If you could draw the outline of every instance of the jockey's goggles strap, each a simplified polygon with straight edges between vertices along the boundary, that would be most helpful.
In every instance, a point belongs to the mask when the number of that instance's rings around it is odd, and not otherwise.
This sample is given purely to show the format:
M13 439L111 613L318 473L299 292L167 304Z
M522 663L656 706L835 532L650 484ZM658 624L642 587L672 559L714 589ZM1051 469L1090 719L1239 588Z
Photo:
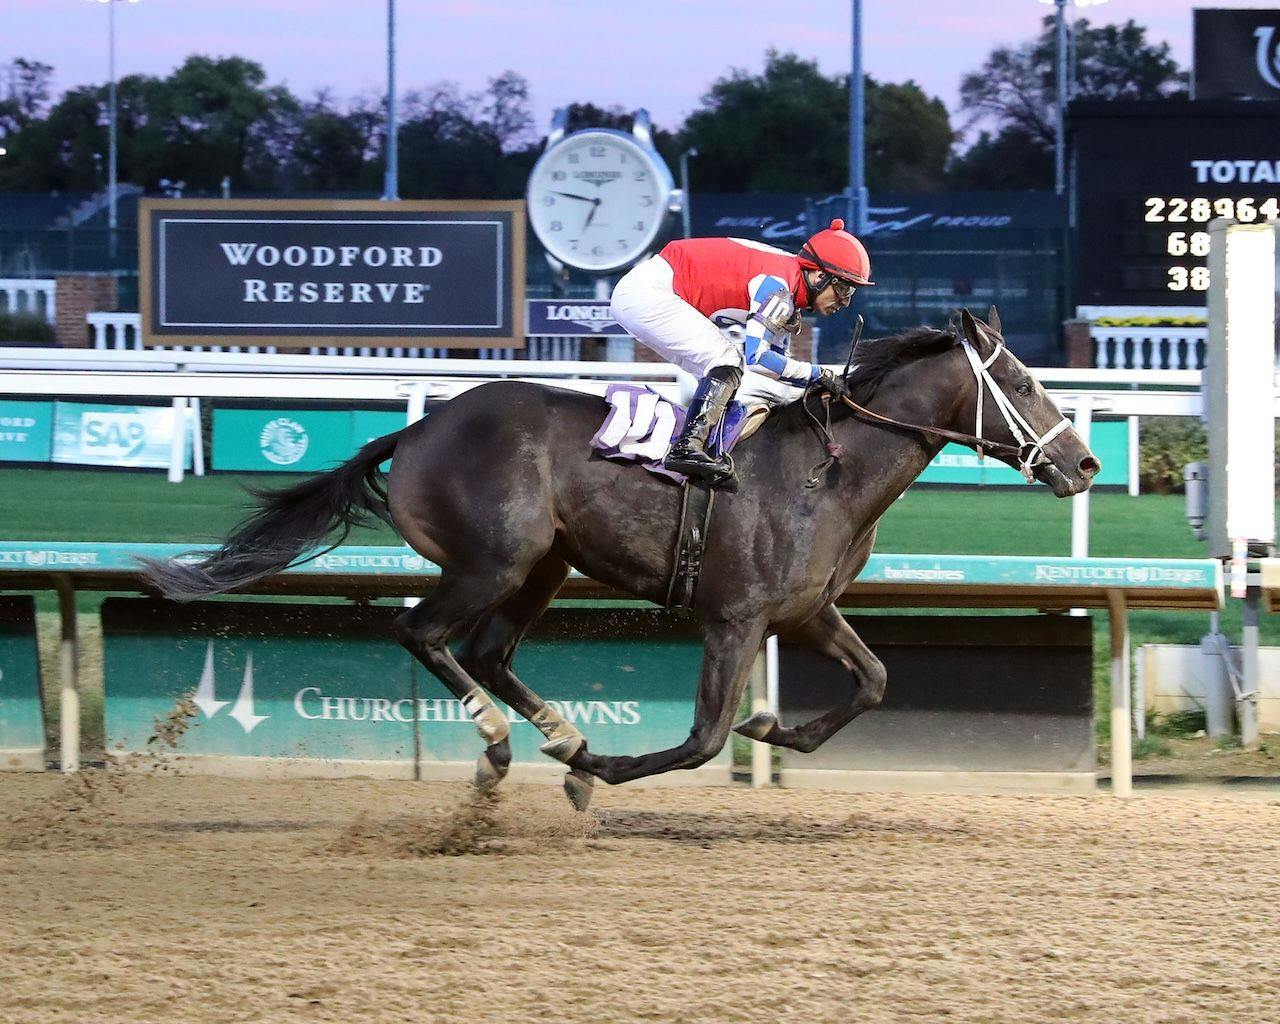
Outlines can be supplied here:
M1033 482L1034 470L1044 458L1044 448L1071 424L1065 417L1042 435L1038 435L991 376L989 369L1004 350L1003 341L997 343L991 355L983 362L968 339L962 339L963 348L973 370L977 384L976 421L975 437L982 439L984 391L989 387L996 404L1018 444L1019 470L1028 482ZM980 462L985 454L980 446L978 451Z

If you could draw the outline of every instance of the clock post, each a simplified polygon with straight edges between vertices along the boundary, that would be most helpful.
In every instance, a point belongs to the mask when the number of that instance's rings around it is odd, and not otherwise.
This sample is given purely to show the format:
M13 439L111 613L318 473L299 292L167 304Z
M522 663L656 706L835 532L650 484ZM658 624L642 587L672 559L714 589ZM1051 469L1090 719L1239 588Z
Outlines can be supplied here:
M565 279L572 270L593 278L594 298L607 303L614 278L654 252L658 242L671 233L672 217L683 210L684 195L675 185L669 168L653 144L650 118L644 108L636 111L631 132L595 127L567 133L567 110L557 110L543 153L530 173L526 194L530 225L543 247L554 274ZM607 356L611 360L629 360L635 356L632 338L609 338Z

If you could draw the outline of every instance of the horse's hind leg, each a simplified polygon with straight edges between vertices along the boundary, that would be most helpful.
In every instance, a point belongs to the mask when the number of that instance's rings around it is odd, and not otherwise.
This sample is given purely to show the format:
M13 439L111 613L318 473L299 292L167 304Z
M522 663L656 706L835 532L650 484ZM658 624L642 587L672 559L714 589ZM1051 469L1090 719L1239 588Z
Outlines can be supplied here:
M688 738L679 746L639 756L601 756L581 749L570 764L613 785L679 768L694 768L707 762L723 748L752 666L763 642L764 622L755 620L739 622L721 623L706 627L702 665L695 708L695 722Z
M841 664L853 677L855 689L850 700L810 721L791 728L783 727L772 712L760 712L734 727L736 732L759 741L808 753L814 750L860 714L880 704L886 683L886 674L883 664L867 647L834 606L829 605L797 630L787 633L787 639L801 644Z
M536 694L521 682L511 669L511 663L516 649L530 625L543 613L567 577L569 566L559 556L549 555L535 567L519 591L481 618L459 647L458 660L468 673L537 727L548 738L543 750L566 763L586 742L577 728L565 721ZM486 748L477 766L477 785L485 789L496 785L506 774L510 760L509 740L505 739ZM574 800L583 810L589 800L589 786L585 800Z
M446 572L433 592L419 604L396 617L393 629L398 641L456 696L471 715L482 737L489 746L506 740L509 730L508 719L478 684L458 663L448 646L449 640L520 589L526 574L525 568L489 566L474 567L465 574L455 571Z

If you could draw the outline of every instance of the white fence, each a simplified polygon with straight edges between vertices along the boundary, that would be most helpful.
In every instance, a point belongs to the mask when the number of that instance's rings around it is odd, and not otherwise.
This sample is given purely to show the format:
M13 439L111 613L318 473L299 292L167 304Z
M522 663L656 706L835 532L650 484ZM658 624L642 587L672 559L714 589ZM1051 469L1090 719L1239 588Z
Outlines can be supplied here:
M0 311L11 313L27 313L40 316L50 324L56 323L56 281L46 279L0 278Z
M1095 348L1095 366L1104 369L1162 370L1198 370L1204 367L1207 327L1127 327L1093 326L1092 332Z
M386 358L443 358L449 354L444 348L372 346L335 346L278 349L274 346L229 346L152 346L151 351L275 354L281 351L312 356L373 357ZM139 312L96 312L88 314L87 319L93 331L93 348L99 350L128 351L143 351ZM530 360L578 360L581 356L581 338L572 336L527 337L525 349L487 348L476 349L476 357L483 359L511 360L519 358L521 352Z

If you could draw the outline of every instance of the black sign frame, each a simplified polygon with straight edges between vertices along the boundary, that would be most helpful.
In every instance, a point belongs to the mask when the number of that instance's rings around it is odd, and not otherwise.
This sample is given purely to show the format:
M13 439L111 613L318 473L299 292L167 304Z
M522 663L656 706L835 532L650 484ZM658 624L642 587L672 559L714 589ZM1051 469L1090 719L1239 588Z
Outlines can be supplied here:
M139 294L143 345L228 345L503 348L523 348L526 276L525 205L524 201L446 201L145 199L139 202ZM238 225L256 241L228 243L223 236L226 225ZM253 305L257 319L237 318L234 297ZM243 274L243 265L257 257L253 278ZM330 225L347 236L320 236ZM169 258L185 246L182 261ZM429 308L429 318L413 319Z
M1208 286L1207 223L1218 216L1246 223L1280 220L1280 134L1280 102L1178 101L1158 102L1075 101L1067 110L1072 159L1071 214L1075 245L1073 305L1195 308L1206 305Z
M1194 8L1193 13L1193 98L1200 100L1280 100L1280 10L1252 8Z

